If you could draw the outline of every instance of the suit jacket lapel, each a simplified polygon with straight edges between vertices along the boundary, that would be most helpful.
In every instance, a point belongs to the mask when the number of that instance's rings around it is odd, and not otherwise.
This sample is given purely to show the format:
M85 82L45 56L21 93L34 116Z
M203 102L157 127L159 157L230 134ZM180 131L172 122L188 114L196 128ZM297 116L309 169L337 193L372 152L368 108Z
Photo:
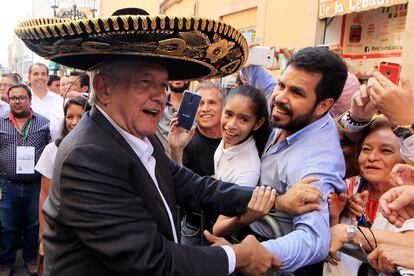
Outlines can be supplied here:
M169 159L166 155L164 149L156 137L149 137L150 141L154 148L153 156L156 160L156 167L155 171L158 184L159 187L172 213L174 221L176 220L176 209L175 192L169 168Z
M97 108L93 107L90 112L91 119L101 127L107 134L112 136L115 141L136 161L140 175L144 177L143 181L149 184L150 193L155 197L163 211L164 217L168 221L168 225L170 224L168 214L164 204L152 178L143 164L132 148L124 138L112 125ZM160 154L160 148L155 138L149 138L154 148L154 152L153 155L156 160L156 169L155 171L158 185L172 213L174 222L176 218L176 213L175 200L172 200L172 190L167 188L168 186L172 187L172 185L165 184L172 181L169 172L169 167L161 164L163 159L164 159L168 159L163 151L164 157ZM135 185L138 191L142 193L142 187L139 187L138 183L131 183ZM173 235L170 228L170 237L173 241ZM158 218L159 214L157 214L157 220Z

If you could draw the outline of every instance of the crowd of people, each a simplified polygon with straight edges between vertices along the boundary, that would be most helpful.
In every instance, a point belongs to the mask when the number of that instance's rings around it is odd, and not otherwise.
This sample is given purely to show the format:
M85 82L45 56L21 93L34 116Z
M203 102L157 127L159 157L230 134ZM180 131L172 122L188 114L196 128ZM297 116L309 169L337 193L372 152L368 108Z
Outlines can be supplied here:
M204 60L191 61L177 59L176 54L163 50L161 57L150 59L137 50L135 60L130 53L113 57L80 52L88 58L81 59L65 54L66 62L76 69L92 68L87 74L75 70L68 76L49 75L48 67L40 62L29 67L26 84L17 73L5 73L0 78L0 276L11 275L19 245L28 273L35 275L226 275L234 273L245 275L376 275L380 273L414 273L414 111L413 89L403 76L397 85L378 72L362 85L348 69L337 48L306 47L297 51L280 50L289 58L286 68L277 80L265 67L247 64L235 71L242 81L229 91L206 77L223 76L197 68ZM191 130L180 128L178 112L184 91L189 89L194 78L197 82L194 91L202 98ZM147 18L143 10L126 9L114 15ZM235 62L219 56L221 69ZM247 52L248 46L236 41L231 46ZM116 48L113 53L118 55L121 48Z

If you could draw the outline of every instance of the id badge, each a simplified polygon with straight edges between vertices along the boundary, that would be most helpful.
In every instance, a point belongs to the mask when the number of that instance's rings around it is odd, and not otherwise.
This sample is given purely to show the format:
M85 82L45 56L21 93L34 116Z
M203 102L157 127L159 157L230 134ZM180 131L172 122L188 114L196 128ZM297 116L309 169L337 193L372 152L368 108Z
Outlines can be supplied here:
M30 147L18 146L16 152L16 174L34 174L35 160L35 149L34 147Z

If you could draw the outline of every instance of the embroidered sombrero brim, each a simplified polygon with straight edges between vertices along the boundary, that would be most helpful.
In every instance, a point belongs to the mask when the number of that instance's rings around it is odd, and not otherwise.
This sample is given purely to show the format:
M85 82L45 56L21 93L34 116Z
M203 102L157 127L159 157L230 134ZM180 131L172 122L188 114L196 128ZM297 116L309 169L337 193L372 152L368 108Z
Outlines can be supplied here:
M23 22L15 30L18 37L35 53L60 64L79 69L86 70L104 61L121 60L137 60L160 63L168 68L170 80L180 80L222 77L238 71L247 59L248 51L247 42L241 33L226 23L214 20L189 17L121 15L102 18L94 18L78 20L70 20L57 18L45 19L35 19Z

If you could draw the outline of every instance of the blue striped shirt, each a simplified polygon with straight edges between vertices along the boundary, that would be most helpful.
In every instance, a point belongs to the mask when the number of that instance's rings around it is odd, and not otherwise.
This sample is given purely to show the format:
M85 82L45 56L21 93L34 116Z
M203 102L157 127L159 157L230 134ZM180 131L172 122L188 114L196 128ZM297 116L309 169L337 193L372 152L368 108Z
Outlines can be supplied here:
M49 120L39 114L32 112L32 122L27 139L25 140L21 139L19 134L15 128L12 122L9 118L9 114L3 114L0 118L0 174L1 176L14 182L31 182L40 178L41 175L37 172L33 174L16 174L16 154L17 146L29 146L35 148L35 164L36 164L44 148L49 142L51 140L49 126ZM24 125L21 130L24 134L28 126L29 119Z

